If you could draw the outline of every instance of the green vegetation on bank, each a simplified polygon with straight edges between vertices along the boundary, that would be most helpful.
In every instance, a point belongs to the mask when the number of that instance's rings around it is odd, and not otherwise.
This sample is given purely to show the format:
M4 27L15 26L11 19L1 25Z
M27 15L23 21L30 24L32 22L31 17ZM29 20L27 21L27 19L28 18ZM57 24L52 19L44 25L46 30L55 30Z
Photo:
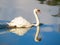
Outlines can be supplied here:
M46 1L46 4L51 5L60 5L60 0L37 0L41 2L41 3L45 3L43 2Z

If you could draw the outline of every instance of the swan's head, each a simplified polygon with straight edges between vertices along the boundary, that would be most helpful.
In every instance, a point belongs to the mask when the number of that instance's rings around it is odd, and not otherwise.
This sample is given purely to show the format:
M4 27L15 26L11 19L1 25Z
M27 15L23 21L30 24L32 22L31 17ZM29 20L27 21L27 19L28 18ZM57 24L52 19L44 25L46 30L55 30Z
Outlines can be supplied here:
M35 8L34 11L34 13L39 14L40 13L40 9Z

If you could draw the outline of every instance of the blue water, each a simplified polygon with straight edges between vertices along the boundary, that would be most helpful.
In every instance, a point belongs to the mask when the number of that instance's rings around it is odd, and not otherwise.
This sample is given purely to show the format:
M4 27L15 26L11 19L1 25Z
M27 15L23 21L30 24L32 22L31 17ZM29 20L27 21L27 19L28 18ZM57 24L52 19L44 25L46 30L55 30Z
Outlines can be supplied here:
M6 24L6 22L9 22L16 17L21 16L25 17L27 20L33 23L35 23L34 17L33 14L33 9L35 8L39 8L41 10L41 14L39 15L39 19L41 23L48 24L46 25L41 25L40 28L40 35L38 36L41 36L42 40L39 42L35 42L34 38L35 36L36 31L36 27L33 27L29 29L27 33L26 33L22 36L19 35L15 33L11 32L8 32L12 29L2 28L1 29L2 25L0 25L0 40L0 45L60 45L60 34L59 29L57 29L58 26L54 24L60 24L59 18L60 19L59 17L54 17L51 15L57 15L59 12L59 6L51 6L44 4L38 4L40 3L36 0L0 0L0 24L2 23L2 24ZM6 25L2 26L4 27ZM4 21L7 20L9 21ZM20 29L23 30L25 29ZM19 32L19 29L18 30Z
M57 32L53 29L55 28L54 25L43 25L41 26L40 27L40 35L38 36L41 36L42 40L39 42L35 42L34 37L35 37L36 27L34 27L30 28L28 32L22 36L20 36L14 33L6 31L10 29L0 29L0 33L5 31L7 33L4 33L0 34L0 45L60 45L60 32ZM53 31L49 31L52 30L49 28L49 30L48 32L45 28L47 27L47 28L50 27L52 28ZM45 29L47 31L42 30Z

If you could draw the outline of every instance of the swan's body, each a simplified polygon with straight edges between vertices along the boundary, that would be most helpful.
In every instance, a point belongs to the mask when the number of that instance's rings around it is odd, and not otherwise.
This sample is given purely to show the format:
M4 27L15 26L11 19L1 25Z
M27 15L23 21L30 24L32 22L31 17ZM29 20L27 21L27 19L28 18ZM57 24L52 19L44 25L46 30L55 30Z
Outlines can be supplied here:
M34 13L36 20L36 24L32 24L22 17L17 17L14 19L9 23L7 24L11 27L12 25L12 27L16 26L14 27L30 27L39 25L38 13L41 11L38 9L34 9Z
M22 17L20 16L21 17L17 17L14 19L9 23L7 24L10 26L22 27L31 27L32 25L32 24Z

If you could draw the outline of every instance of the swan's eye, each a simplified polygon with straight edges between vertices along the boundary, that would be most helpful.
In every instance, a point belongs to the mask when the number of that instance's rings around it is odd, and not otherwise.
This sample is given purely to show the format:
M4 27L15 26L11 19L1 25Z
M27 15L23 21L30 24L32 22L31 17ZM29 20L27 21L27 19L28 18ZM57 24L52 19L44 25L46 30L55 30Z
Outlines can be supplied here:
M40 10L36 10L39 12L40 12Z

